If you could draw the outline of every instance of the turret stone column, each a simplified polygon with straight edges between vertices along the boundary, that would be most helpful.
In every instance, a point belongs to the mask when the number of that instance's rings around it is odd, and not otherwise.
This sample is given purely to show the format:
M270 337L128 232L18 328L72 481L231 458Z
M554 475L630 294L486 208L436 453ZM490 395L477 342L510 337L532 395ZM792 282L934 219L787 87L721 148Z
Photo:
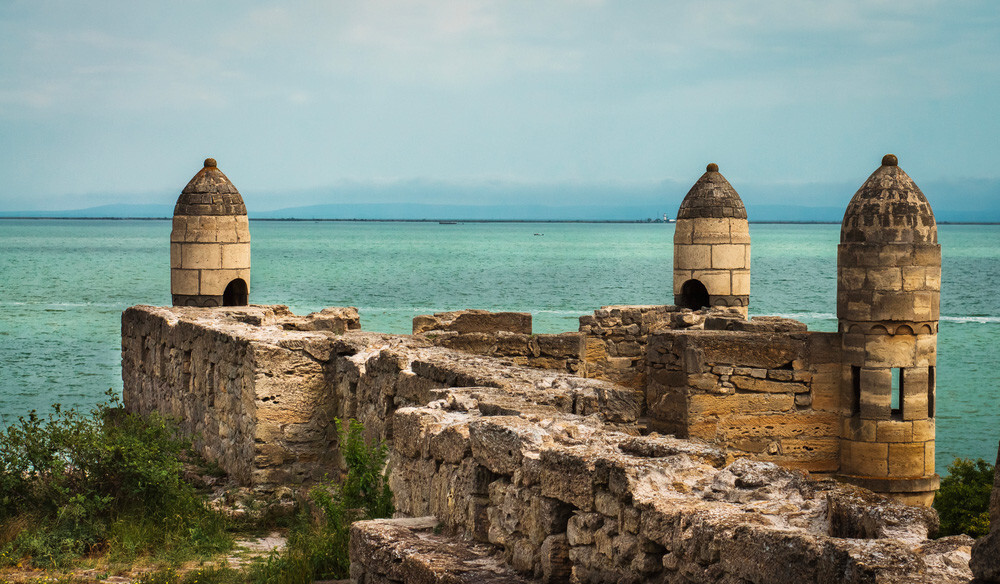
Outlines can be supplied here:
M673 275L674 303L679 306L694 309L705 307L734 307L747 316L750 290L750 236L746 210L737 192L719 172L716 164L712 162L686 195L678 210L674 238L674 256Z
M842 396L845 405L841 445L841 478L878 492L890 494L908 503L929 505L940 482L935 472L935 373L941 273L941 253L934 216L926 197L903 170L898 167L896 157L890 154L854 195L844 215L838 254L837 308L843 349Z
M170 248L172 301L175 306L239 306L248 304L250 273L250 235L246 208L238 190L218 168L215 159L207 158L202 168L184 188L175 206Z

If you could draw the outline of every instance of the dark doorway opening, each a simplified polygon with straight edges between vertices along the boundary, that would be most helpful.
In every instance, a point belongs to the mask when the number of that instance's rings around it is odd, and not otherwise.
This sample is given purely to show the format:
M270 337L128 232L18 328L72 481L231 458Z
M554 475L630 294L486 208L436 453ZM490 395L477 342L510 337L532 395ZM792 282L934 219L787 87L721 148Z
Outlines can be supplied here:
M699 280L693 279L687 281L682 285L679 306L695 310L709 306L709 294L705 286Z
M231 281L227 286L223 294L223 306L246 306L248 303L248 288L246 282L242 279L238 278Z

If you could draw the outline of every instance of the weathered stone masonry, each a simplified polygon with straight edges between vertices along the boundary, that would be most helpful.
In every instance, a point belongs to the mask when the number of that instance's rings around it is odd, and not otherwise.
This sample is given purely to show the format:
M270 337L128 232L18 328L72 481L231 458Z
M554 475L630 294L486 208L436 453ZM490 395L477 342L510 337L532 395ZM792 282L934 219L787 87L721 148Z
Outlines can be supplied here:
M181 416L189 430L200 432L199 448L218 457L222 466L260 488L312 479L337 469L336 437L330 421L333 416L358 417L371 435L391 440L391 482L399 512L407 517L434 515L437 534L385 521L354 526L352 575L357 582L448 581L482 569L486 560L511 573L493 572L493 581L656 582L949 582L968 581L969 537L927 541L937 519L931 510L908 507L844 484L812 481L799 472L748 459L735 460L717 447L654 434L643 436L638 421L646 402L642 393L603 381L507 364L501 359L453 351L418 338L356 331L355 312L346 308L297 318L282 307L223 309L133 307L124 314L123 357L127 407L136 411L156 410ZM396 554L387 533L414 543L411 556ZM429 560L444 550L464 550L451 565Z

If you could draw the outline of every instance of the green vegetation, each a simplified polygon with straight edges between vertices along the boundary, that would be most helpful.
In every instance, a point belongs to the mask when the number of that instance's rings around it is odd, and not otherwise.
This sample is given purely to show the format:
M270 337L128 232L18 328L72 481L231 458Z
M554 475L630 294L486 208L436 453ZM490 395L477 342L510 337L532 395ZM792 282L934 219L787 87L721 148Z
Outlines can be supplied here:
M942 478L940 489L935 497L934 506L938 512L941 522L939 536L955 535L964 533L974 537L979 537L989 534L989 502L994 480L994 466L981 459L975 460L957 458L948 468L949 476Z
M192 487L181 481L181 456L190 445L180 437L175 426L160 416L144 418L125 412L113 396L86 416L74 410L63 411L57 404L45 420L33 411L0 434L0 548L5 564L29 562L36 567L64 567L74 558L104 553L114 562L131 562L142 555L153 553L178 561L227 549L232 545L221 517L207 509Z
M341 482L329 481L312 489L292 517L277 516L264 501L242 501L251 518L233 519L208 507L204 496L183 480L184 460L194 459L188 442L181 437L176 425L158 415L143 417L127 413L109 391L109 400L86 415L56 406L45 419L33 412L0 433L0 568L20 567L62 571L61 576L49 571L44 581L73 582L69 569L99 565L121 574L143 566L161 567L138 578L145 584L230 583L307 583L319 579L346 578L349 570L348 548L350 523L356 520L392 516L392 495L388 487L387 448L382 442L368 447L363 438L363 425L352 419L345 427L336 421L347 471ZM214 559L233 548L235 536L287 528L287 545L283 550L254 560L242 570L214 564ZM200 474L212 474L211 467L205 466ZM183 569L194 561L201 567Z

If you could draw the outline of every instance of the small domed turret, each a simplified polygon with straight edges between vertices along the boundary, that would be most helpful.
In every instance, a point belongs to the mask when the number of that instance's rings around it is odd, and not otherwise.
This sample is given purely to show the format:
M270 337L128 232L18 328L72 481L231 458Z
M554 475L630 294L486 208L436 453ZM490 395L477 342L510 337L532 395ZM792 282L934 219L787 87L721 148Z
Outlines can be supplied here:
M246 208L239 192L218 167L215 159L207 158L203 167L189 182L183 190L175 206L171 239L171 283L172 301L175 306L235 306L247 304L250 278L250 234Z
M746 210L737 192L721 174L717 164L711 163L689 191L679 207L674 238L674 303L679 306L694 309L710 306L717 307L736 307L746 316L748 308L750 285L750 237Z
M838 251L837 309L842 342L844 423L841 445L841 477L877 492L889 493L909 503L930 505L939 480L934 470L936 333L938 329L941 267L941 254L934 216L927 199L891 155L885 155L880 166L854 195L845 212Z

